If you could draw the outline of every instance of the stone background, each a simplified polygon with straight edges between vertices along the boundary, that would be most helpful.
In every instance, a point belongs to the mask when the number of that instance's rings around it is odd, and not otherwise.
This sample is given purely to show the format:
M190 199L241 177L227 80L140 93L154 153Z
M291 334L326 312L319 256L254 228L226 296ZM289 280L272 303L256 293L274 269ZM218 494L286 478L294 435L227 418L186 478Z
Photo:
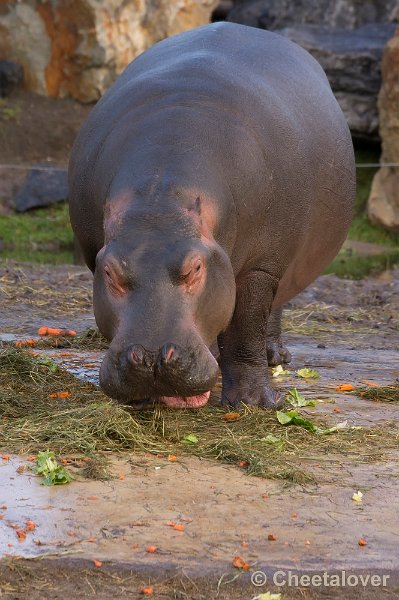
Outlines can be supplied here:
M130 61L153 44L168 36L209 22L211 13L217 4L217 0L110 0L99 2L95 0L0 0L0 57L15 61L23 65L27 89L54 97L72 97L82 102L96 101Z

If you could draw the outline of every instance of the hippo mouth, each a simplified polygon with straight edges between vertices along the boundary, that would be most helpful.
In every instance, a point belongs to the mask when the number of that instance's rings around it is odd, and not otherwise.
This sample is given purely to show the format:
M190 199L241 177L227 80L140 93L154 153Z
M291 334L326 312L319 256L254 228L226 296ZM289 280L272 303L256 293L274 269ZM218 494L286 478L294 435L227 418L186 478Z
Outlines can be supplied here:
M160 397L160 401L164 404L170 408L200 408L206 405L208 401L210 395L210 391L197 395L188 397L164 396Z

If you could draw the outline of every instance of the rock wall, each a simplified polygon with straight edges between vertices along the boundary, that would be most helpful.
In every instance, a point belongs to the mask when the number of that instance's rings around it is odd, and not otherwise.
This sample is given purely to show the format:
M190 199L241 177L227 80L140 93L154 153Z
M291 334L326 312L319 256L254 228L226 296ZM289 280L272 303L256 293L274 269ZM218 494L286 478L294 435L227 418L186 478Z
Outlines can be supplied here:
M235 0L234 7L228 14L228 20L237 22L256 27L274 30L297 24L305 24L324 25L334 28L354 29L369 23L387 23L393 21L398 10L398 0Z
M393 34L395 27L394 21L399 17L399 0L235 0L234 8L227 14L227 20L274 31L288 37L309 51L320 63L325 70L332 88L343 111L354 136L367 139L378 139L378 121L377 98L381 83L381 63L384 46Z
M54 97L64 97L71 96L83 102L96 101L104 91L131 60L153 44L168 36L209 22L212 11L218 4L216 0L86 0L0 0L0 57L18 62L23 65L26 85L31 90Z
M380 134L382 142L382 153L381 162L399 164L399 26L395 34L385 47L382 65L382 86L379 94L378 103L380 119ZM390 166L379 169L374 178L368 203L368 211L370 219L388 229L399 233L399 166Z

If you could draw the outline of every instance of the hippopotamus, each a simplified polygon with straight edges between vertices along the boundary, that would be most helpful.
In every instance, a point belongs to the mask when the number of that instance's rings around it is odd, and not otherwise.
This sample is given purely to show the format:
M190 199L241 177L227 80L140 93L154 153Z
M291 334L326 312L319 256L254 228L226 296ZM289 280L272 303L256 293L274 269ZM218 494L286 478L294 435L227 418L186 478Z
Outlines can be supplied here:
M269 382L268 367L291 360L281 338L281 307L312 282L334 258L345 238L351 221L355 186L354 153L349 129L320 64L302 48L276 33L227 22L206 25L161 41L133 60L92 110L78 134L71 155L69 174L71 223L86 262L93 273L93 306L98 328L111 343L100 368L100 385L109 397L142 409L160 401L171 407L203 407L222 370L222 405L238 408L242 403L272 409L282 398Z

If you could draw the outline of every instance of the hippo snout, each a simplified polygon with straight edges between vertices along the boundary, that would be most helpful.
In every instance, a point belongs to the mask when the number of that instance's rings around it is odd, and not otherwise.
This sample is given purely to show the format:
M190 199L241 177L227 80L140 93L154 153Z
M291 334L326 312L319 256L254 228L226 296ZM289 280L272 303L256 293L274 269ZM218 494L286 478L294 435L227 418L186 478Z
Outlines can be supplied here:
M152 351L139 344L132 344L126 350L118 352L111 346L103 361L100 372L100 384L104 391L113 398L120 401L135 404L144 400L171 397L187 398L199 396L210 391L217 381L219 370L217 362L207 347L203 345L192 348L186 348L176 343L171 342L163 344L157 351Z

